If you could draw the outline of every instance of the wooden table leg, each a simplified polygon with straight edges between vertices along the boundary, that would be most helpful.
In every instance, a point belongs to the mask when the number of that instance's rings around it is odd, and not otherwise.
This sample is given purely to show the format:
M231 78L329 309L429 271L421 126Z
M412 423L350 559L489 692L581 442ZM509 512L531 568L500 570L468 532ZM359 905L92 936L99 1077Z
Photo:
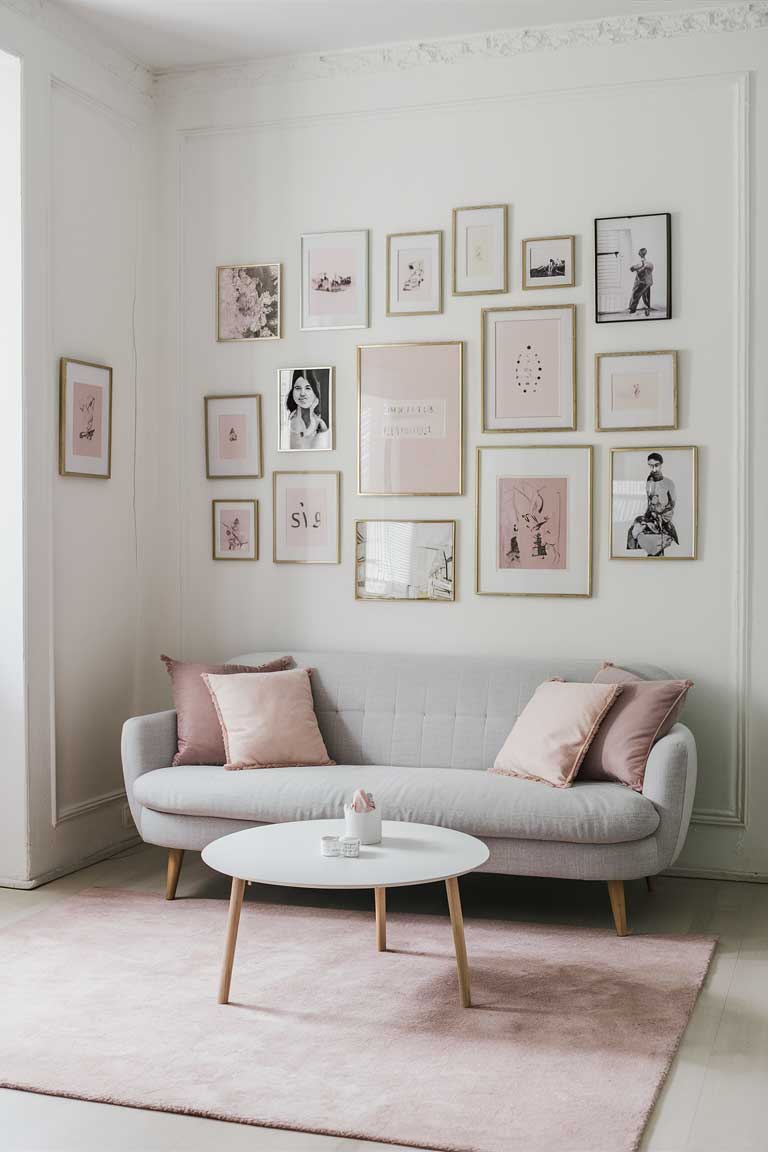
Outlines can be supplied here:
M225 951L220 980L218 1003L223 1004L228 1003L233 965L241 910L242 906L245 884L244 880L233 877L232 882L226 936Z
M376 935L377 950L381 952L387 950L386 937L386 887L376 887L374 891L375 895Z
M469 970L464 933L463 920L457 876L446 880L446 886L457 966L461 1006L467 1008L471 1006L470 983Z

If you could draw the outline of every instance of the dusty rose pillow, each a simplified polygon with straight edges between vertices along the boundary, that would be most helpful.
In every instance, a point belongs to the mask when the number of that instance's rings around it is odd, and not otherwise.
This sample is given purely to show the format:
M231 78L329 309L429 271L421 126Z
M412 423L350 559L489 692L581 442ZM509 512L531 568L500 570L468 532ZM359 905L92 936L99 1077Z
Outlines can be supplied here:
M162 655L161 659L165 664L170 677L177 718L177 751L173 759L173 765L190 764L224 765L225 753L220 724L210 695L201 677L205 673L224 675L280 671L292 667L292 658L287 656L261 666L219 665L180 661Z
M258 675L204 675L202 679L209 691L220 721L225 748L227 769L330 765L336 763L329 758L315 715L309 670L301 668Z
M559 681L549 681L540 685L520 715L497 756L491 772L541 781L556 787L569 787L603 719L623 690L622 685L605 685L566 683Z
M599 683L603 684L618 683L623 684L633 682L642 682L642 678L633 673L610 662L604 662L600 669L593 679L593 683Z

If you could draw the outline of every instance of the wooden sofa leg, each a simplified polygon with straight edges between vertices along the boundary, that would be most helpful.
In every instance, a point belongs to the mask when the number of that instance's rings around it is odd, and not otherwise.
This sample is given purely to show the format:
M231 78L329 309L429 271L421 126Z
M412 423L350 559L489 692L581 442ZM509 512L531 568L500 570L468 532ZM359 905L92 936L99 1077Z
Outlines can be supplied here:
M166 900L173 900L175 896L183 860L184 854L184 849L170 848L168 851L166 885Z
M624 884L622 880L608 881L608 887L611 906L617 935L621 937L629 934L627 925Z
M647 891L652 894L655 890L654 882L652 877L648 876L645 879Z

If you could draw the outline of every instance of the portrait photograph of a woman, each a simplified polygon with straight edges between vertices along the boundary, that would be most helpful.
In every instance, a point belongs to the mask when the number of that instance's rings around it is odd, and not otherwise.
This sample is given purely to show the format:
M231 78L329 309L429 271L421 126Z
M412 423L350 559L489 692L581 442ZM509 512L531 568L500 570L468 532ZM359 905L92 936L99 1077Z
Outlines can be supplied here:
M279 369L278 374L279 408L279 451L320 451L333 449L333 368L329 367Z

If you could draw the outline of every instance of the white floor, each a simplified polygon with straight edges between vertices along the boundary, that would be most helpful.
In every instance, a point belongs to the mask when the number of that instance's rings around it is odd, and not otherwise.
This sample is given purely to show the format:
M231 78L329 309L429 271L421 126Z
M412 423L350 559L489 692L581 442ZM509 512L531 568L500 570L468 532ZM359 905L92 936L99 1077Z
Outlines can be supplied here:
M717 933L721 939L717 955L642 1145L643 1152L768 1152L768 886L710 881L663 878L650 896L641 882L628 885L629 920L634 931ZM0 1149L4 1152L242 1152L387 1152L394 1146L262 1129L195 1118L0 1090ZM602 885L474 875L461 882L465 918L475 915L546 922L608 925L608 894ZM92 885L162 892L165 855L156 849L142 847L31 892L0 889L0 928ZM185 860L178 896L227 896L225 879L212 875L195 856ZM436 911L442 885L425 889L402 889L391 894L390 909ZM368 907L369 894L318 894L295 892L294 900ZM287 892L250 888L248 899L285 899ZM561 1152L614 1152L609 1148L575 1150L563 1147Z

